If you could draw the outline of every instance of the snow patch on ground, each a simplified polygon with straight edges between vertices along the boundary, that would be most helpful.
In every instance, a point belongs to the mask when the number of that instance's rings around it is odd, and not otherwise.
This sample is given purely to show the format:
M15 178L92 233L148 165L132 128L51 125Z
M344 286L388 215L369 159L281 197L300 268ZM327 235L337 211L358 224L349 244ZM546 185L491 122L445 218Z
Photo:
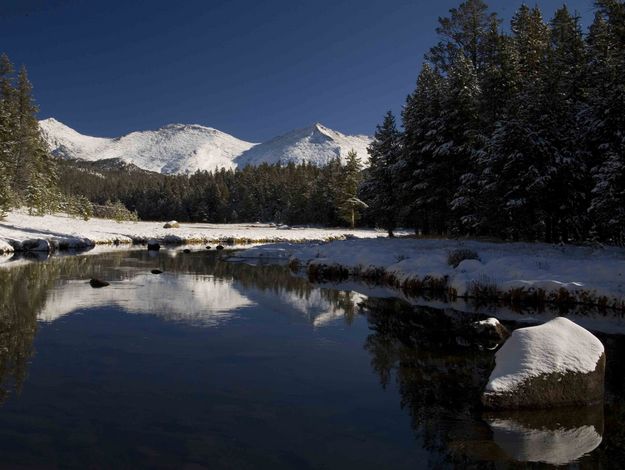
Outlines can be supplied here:
M333 229L306 227L292 227L288 230L269 224L180 224L179 228L165 229L162 222L116 222L112 220L98 219L82 220L63 215L30 216L24 210L10 212L4 220L0 221L0 252L4 247L8 251L13 251L12 245L18 245L27 240L41 239L50 241L54 245L62 244L69 248L83 248L98 244L145 242L151 238L163 243L212 243L223 242L229 239L241 239L252 242L285 241L318 241L346 237L379 237L382 233L375 230L353 230L337 228Z
M469 295L476 284L493 286L503 293L516 288L531 289L542 289L549 294L564 289L573 295L590 294L596 298L606 296L610 304L625 302L625 249L609 247L560 246L538 243L499 243L437 239L384 238L335 241L330 243L297 245L285 243L258 247L239 253L238 257L272 259L297 259L301 265L313 264L338 265L354 271L365 271L369 269L381 269L393 275L399 280L432 278L447 278L448 285L460 296ZM448 264L448 254L458 249L469 249L478 253L480 260L465 260L455 268Z
M513 391L527 379L545 374L574 372L581 373L589 373L594 371L604 351L602 343L591 333L566 318L559 317L542 325L518 329L513 332L511 336L496 354L496 365L486 386L486 392L508 392Z

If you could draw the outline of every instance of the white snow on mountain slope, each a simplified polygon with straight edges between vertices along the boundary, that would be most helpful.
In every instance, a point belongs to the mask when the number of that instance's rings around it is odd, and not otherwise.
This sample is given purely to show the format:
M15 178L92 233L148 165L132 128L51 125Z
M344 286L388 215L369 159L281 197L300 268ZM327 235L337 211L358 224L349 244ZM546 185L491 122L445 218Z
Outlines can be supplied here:
M212 128L196 125L172 124L153 131L134 132L117 138L100 138L85 136L54 119L50 118L39 122L43 135L50 147L53 154L59 157L92 161L115 158L134 164L143 169L167 174L192 173L198 170L214 170L218 168L231 168L235 167L233 159L254 145Z
M318 165L322 165L337 157L345 161L347 154L351 149L355 150L363 162L368 162L367 147L371 140L368 136L361 135L353 136L348 136L317 123L310 127L292 131L251 148L236 159L237 166L256 165L263 163L280 163L284 164L289 162L300 163L306 162Z
M97 160L100 151L107 147L113 139L93 137L80 134L78 132L53 118L49 118L39 122L43 137L46 141L51 149L54 155L63 158L74 158L84 160Z
M40 121L42 133L53 154L61 158L94 161L115 158L147 170L168 174L192 173L198 170L214 170L218 168L230 168L267 163L309 162L321 166L337 156L344 160L349 150L354 149L365 163L369 159L366 150L371 138L364 136L347 136L318 124L308 128L296 130L258 145L241 140L215 129L198 125L172 124L153 131L134 132L117 138L102 138L83 135L53 118Z

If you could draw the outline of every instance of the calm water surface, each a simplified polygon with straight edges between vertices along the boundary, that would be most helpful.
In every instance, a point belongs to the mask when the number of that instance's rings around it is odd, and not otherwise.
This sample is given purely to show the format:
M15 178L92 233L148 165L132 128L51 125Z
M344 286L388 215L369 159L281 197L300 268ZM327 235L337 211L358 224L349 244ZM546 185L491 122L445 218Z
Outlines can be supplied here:
M48 259L38 262L15 261L0 269L0 466L27 468L428 468L500 468L550 464L612 468L625 465L625 370L621 364L625 343L622 335L607 334L604 321L604 333L597 333L608 349L607 398L605 407L537 413L483 414L479 408L479 392L492 366L493 353L462 337L463 325L478 317L447 310L411 306L403 301L365 296L352 291L317 286L290 274L286 268L226 263L218 253L163 251L156 255L140 251ZM93 290L86 281L92 276L112 281L109 287ZM152 268L163 269L163 275L150 274ZM509 320L509 328L520 326Z

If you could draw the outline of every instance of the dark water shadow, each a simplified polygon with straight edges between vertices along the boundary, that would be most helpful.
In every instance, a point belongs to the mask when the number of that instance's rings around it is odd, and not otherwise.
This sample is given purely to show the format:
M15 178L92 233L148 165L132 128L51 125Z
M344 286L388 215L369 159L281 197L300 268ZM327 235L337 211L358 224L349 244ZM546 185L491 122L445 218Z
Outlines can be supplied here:
M625 433L623 428L625 393L623 385L624 367L621 360L625 339L621 336L599 335L606 347L608 362L606 374L606 406L515 412L484 413L479 398L494 364L494 352L461 339L469 323L480 318L464 313L425 307L416 307L398 300L369 298L363 305L371 330L364 347L371 355L371 366L378 375L382 387L386 387L393 381L397 382L403 408L411 415L413 433L431 452L430 467L485 468L496 465L538 464L550 466L577 464L611 468L625 456ZM520 327L523 323L505 322L509 329Z
M38 328L37 317L62 293L86 292L85 309L97 304L100 295L109 303L125 289L171 297L180 310L158 307L168 319L200 325L179 314L189 312L189 305L182 302L190 292L210 289L221 296L214 282L235 283L240 293L258 292L277 297L287 294L294 299L306 300L316 298L340 313L345 325L349 325L357 318L365 319L368 330L363 346L369 356L371 370L377 375L381 387L398 393L398 403L409 417L416 445L425 448L429 459L423 466L438 468L494 468L501 465L522 466L526 464L562 465L577 464L584 466L614 468L625 460L625 366L617 359L625 355L625 338L619 335L599 334L606 348L608 359L605 408L591 408L528 413L484 413L480 406L480 395L494 364L494 352L466 338L464 334L470 322L484 318L480 313L468 314L451 309L417 306L395 299L353 296L351 291L316 286L301 277L292 276L284 266L227 263L215 252L186 253L163 250L158 255L142 250L73 257L51 257L40 262L16 264L14 268L0 270L0 403L23 387L34 352L33 344ZM84 283L93 276L112 282L112 287L94 291ZM510 330L525 324L513 321L503 321ZM154 291L145 288L152 279L159 283ZM147 298L145 311L157 305ZM308 319L313 326L321 309ZM156 267L164 273L157 276L149 274ZM177 284L176 279L190 281L187 285Z

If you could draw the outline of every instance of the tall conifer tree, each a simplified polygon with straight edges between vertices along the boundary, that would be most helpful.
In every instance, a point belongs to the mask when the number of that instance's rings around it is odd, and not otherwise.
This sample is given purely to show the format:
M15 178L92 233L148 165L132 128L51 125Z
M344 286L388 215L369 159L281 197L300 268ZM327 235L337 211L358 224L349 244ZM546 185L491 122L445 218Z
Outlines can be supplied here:
M596 79L591 82L589 93L589 110L583 122L588 128L588 138L595 165L593 169L594 184L589 212L594 222L596 232L599 237L611 239L621 243L625 242L625 74L625 2L617 0L597 0L598 13L592 26L588 41L590 53L588 72Z
M374 138L368 149L370 157L370 165L367 177L363 183L361 191L362 198L368 205L375 221L392 236L398 222L399 196L397 184L397 165L401 152L401 134L397 128L394 115L389 111L385 116L382 124L377 126Z

